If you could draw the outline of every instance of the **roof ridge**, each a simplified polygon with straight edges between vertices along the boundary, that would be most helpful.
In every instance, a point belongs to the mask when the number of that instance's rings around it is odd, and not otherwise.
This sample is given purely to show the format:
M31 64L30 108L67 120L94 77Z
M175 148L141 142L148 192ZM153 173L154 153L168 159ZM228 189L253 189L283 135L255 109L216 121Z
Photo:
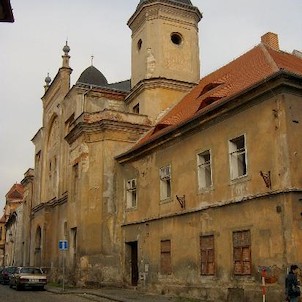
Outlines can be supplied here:
M270 65L274 72L277 72L281 69L278 66L278 65L269 52L266 45L264 43L260 43L258 46L260 47L263 52L266 59L269 65Z

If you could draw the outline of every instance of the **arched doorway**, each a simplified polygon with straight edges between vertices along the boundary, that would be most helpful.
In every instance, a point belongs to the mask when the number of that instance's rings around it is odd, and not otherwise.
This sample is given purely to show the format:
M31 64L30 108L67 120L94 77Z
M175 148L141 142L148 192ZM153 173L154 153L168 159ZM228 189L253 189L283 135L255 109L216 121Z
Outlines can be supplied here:
M41 251L42 233L41 228L42 227L38 226L36 231L35 240L35 252L34 250L35 255L34 260L35 258L35 266L41 266Z

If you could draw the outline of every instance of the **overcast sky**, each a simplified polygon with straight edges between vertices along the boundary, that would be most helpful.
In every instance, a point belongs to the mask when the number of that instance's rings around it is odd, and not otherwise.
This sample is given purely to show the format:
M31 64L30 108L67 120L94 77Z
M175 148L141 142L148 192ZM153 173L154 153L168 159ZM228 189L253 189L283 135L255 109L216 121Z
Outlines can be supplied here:
M104 73L110 83L130 79L130 54L131 32L126 24L140 0L53 0L49 1L33 0L11 0L16 23L0 23L0 91L1 109L0 132L0 215L5 203L5 195L13 184L22 180L27 169L33 167L34 155L34 147L31 140L42 124L42 107L41 98L44 92L44 80L48 72L53 80L62 63L62 49L67 38L71 49L72 85L76 82L82 71L90 65L92 55L94 55L94 66ZM203 18L199 24L200 35L201 76L203 76L226 64L258 44L262 35L270 31L278 33L280 48L285 51L292 52L294 48L302 51L302 0L190 0L202 12Z

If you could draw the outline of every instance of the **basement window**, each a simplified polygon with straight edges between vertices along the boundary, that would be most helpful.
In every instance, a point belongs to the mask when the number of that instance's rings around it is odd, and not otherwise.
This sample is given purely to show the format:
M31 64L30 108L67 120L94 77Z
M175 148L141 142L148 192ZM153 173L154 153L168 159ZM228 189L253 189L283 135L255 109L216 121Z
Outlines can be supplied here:
M230 171L231 179L233 180L247 175L247 162L245 137L246 136L242 135L229 141L229 151Z

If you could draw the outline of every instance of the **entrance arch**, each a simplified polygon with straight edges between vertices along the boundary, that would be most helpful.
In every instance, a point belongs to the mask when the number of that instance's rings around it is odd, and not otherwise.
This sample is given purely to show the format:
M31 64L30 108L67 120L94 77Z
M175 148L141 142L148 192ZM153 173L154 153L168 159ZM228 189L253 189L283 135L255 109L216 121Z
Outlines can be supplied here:
M41 265L41 251L42 245L41 247L42 241L42 231L40 226L38 226L36 230L35 239L35 252L34 250L35 255L34 259L35 263L35 267L36 266L40 267Z

